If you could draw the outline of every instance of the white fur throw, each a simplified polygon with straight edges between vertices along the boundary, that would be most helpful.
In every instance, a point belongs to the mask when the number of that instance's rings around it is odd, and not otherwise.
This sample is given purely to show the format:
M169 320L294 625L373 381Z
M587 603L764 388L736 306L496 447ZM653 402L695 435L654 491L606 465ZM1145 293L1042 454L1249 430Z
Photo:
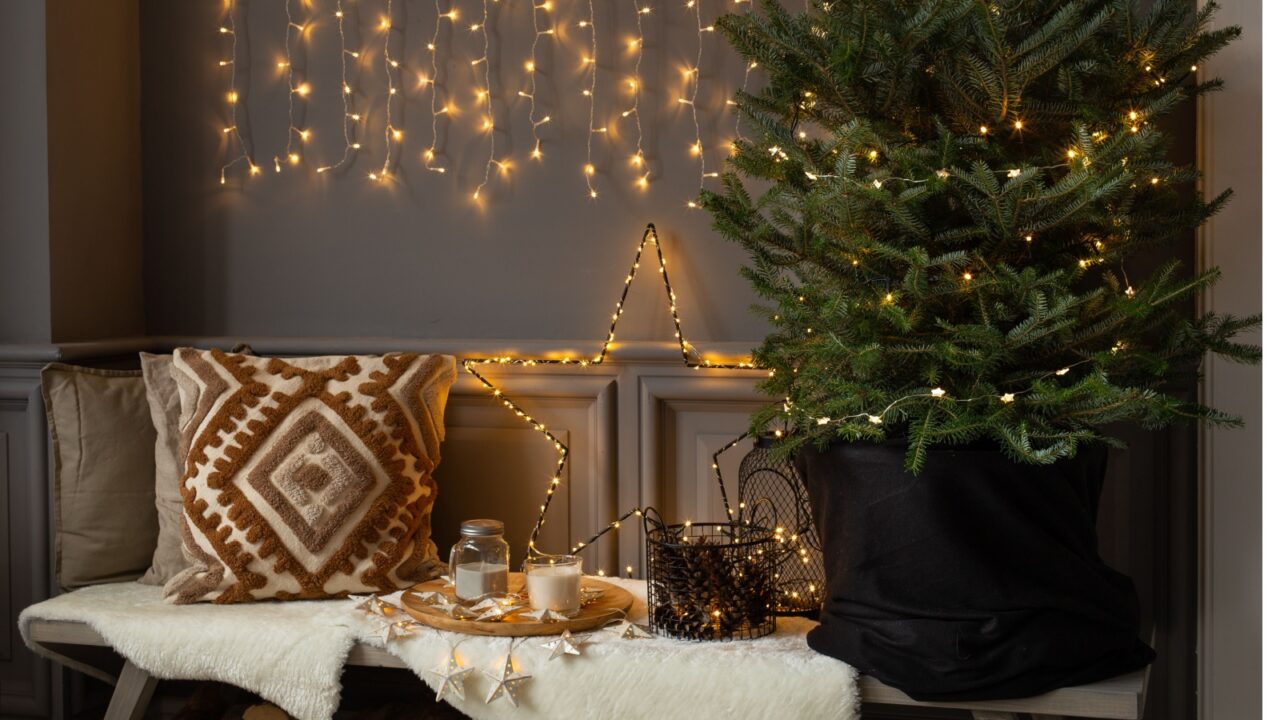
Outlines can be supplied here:
M498 673L511 639L441 633L423 626L414 635L387 643L387 649L434 689L439 681L430 671L442 666L452 645L464 666L476 668L465 681L466 701L449 701L472 718L645 718L652 717L819 718L857 718L859 702L855 671L843 663L811 652L803 637L813 622L781 617L775 634L757 640L699 643L658 638L623 640L613 627L579 635L583 654L549 660L543 637L514 641L513 657L518 672L534 676L518 690L518 711L504 698L483 702L492 683L484 672ZM159 588L126 583L89 587L27 608L18 621L29 648L60 661L66 660L30 642L26 628L33 619L86 622L132 663L158 677L223 681L256 693L302 720L328 718L337 710L343 664L353 642L385 646L377 636L378 619L356 611L350 600L247 604L230 606L197 605L175 606L163 602ZM613 580L637 596L630 619L644 622L643 581Z

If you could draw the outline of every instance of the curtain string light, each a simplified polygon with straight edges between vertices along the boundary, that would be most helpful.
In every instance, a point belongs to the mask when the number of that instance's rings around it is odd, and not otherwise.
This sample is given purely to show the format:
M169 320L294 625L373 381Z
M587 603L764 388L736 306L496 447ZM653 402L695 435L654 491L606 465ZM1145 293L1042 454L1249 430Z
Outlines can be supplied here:
M219 28L220 34L231 35L231 58L218 62L221 67L230 67L229 89L225 97L231 108L231 124L222 130L225 135L233 138L239 149L239 154L223 165L220 171L220 184L226 184L226 171L242 161L247 164L250 175L256 175L260 171L249 153L247 145L239 128L238 118L239 98L237 87L238 43L238 35L235 18L236 10L235 0L225 0L227 23Z
M539 10L549 14L552 8L551 0L530 0L532 12L533 36L529 57L524 66L526 72L529 76L529 91L519 93L529 101L529 111L528 115L533 141L532 159L539 160L544 156L541 147L540 127L552 120L549 114L539 119L536 117L537 105L537 49L542 36L554 34L553 25L543 30L539 22Z
M438 145L439 141L438 122L441 115L449 115L451 106L447 98L441 106L437 104L439 85L438 44L442 25L445 19L454 20L457 16L457 11L442 12L441 0L435 0L436 17L432 36L427 48L430 59L431 75L429 79L431 119L430 144L423 154L425 166L430 172L443 173L447 170L436 162L439 151Z
M340 74L341 85L340 92L342 103L342 121L344 148L341 158L335 163L317 168L317 173L323 173L346 164L353 152L359 149L359 143L353 141L351 131L353 122L358 122L359 116L351 112L352 90L348 82L347 67L347 55L357 59L360 52L348 49L345 28L345 14L342 7L343 0L335 0L335 8L334 12L339 40Z
M489 33L489 0L480 0L482 7L481 23L472 25L470 29L481 33L483 40L483 57L471 61L471 66L483 65L483 86L478 92L481 96L485 110L482 122L482 130L487 133L489 150L482 181L475 189L472 196L473 200L480 202L482 192L491 179L492 168L499 164L496 160L496 145L491 86ZM504 163L501 167L506 168Z
M369 173L370 179L375 181L387 178L392 172L394 147L403 139L403 130L394 126L393 118L394 100L399 91L395 80L399 73L399 61L392 57L391 48L394 25L393 18L394 0L387 0L385 14L378 27L385 33L383 47L383 61L387 84L387 91L385 112L384 141L385 148L384 163L379 173Z
M684 70L685 77L691 80L689 97L679 99L679 103L689 105L694 132L694 142L690 148L690 153L699 159L699 194L705 186L705 180L709 175L706 170L706 159L701 134L700 121L696 104L699 92L701 66L704 48L703 33L714 31L714 26L703 27L702 23L701 0L687 0L686 7L693 10L697 32L697 48L694 68ZM689 208L697 208L700 201L695 199L686 203ZM717 175L713 172L710 176Z
M640 112L641 76L644 42L645 38L643 22L644 16L651 13L651 7L640 5L640 0L633 0L637 35L631 44L636 52L633 77L628 80L629 89L632 94L632 106L622 113L623 118L633 117L636 135L635 153L631 157L630 161L640 175L635 184L642 190L648 188L650 172L643 148L644 140Z
M300 161L300 153L294 150L294 138L296 134L300 144L310 138L310 131L294 125L294 97L306 98L310 91L310 84L304 83L295 85L294 65L292 59L292 42L295 29L300 39L305 34L305 26L294 21L291 9L292 0L283 0L286 22L284 38L284 61L278 64L285 72L286 86L288 90L287 119L288 123L286 149L283 158L279 155L272 157L276 174L282 171L282 161L296 166Z
M568 446L555 437L542 423L506 395L496 384L483 374L479 368L488 365L520 367L553 366L587 367L604 363L615 344L616 330L644 252L650 244L654 247L667 296L675 337L680 347L681 357L686 367L704 369L748 370L757 367L750 360L733 363L714 363L709 360L699 360L700 355L684 336L665 260L655 226L649 223L645 231L625 280L621 296L612 313L608 333L598 352L592 358L517 358L510 356L462 359L464 369L478 380L487 390L519 419L540 433L556 450L556 464L528 543L529 553L536 555L544 554L537 547L537 540L546 519L546 513L562 480L568 457ZM633 509L593 537L591 542L612 529L616 529L621 521L637 512ZM572 552L576 552L591 543L578 543Z
M593 160L593 153L594 135L598 132L605 132L603 128L599 129L595 127L597 76L598 39L595 21L595 9L594 0L588 0L588 21L580 21L579 26L589 26L591 49L590 56L583 59L588 66L589 80L589 87L583 90L583 94L588 97L589 107L586 147L586 163L584 167L584 173L589 197L593 199L598 197L598 193L593 184L593 180L596 170Z

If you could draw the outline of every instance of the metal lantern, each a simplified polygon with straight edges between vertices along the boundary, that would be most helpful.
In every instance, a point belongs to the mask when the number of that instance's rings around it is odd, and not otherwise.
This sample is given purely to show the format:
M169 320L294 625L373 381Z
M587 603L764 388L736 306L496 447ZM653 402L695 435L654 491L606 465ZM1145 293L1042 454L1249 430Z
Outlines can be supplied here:
M772 451L773 439L756 438L754 447L743 459L739 468L738 496L744 519L748 524L769 526L787 542L783 545L789 550L778 561L776 583L776 612L780 615L796 615L815 614L821 608L825 594L825 575L823 569L821 548L814 522L808 493L789 458L777 458Z

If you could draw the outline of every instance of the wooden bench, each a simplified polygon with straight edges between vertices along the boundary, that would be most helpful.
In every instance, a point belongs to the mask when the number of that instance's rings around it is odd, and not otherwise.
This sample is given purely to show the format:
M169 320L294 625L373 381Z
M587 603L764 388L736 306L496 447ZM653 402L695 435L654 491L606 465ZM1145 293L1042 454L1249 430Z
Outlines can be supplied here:
M1029 714L1035 720L1055 720L1066 717L1099 718L1114 720L1141 720L1148 676L1145 670L1093 684L1056 690L1040 696L1022 699L967 702L927 702L913 700L903 693L872 678L861 678L859 684L862 702L868 704L954 709L969 711L975 720L1016 720L1019 713ZM143 716L158 680L126 660L117 681L105 718L109 720L138 720ZM30 625L30 636L33 641L57 650L59 646L108 647L107 643L88 625L73 622L35 621ZM401 661L379 648L356 643L348 656L347 664L355 666L404 668Z

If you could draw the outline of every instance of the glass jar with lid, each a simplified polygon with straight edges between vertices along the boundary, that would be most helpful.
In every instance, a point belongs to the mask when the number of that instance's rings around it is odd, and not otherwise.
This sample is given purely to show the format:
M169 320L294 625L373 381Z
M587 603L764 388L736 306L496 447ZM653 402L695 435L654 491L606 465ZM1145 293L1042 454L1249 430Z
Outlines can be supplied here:
M461 539L453 547L450 554L450 575L453 581L457 597L461 600L472 601L495 596L504 595L508 592L509 548L503 537L504 525L501 521L489 519L476 519L463 522L461 528Z

